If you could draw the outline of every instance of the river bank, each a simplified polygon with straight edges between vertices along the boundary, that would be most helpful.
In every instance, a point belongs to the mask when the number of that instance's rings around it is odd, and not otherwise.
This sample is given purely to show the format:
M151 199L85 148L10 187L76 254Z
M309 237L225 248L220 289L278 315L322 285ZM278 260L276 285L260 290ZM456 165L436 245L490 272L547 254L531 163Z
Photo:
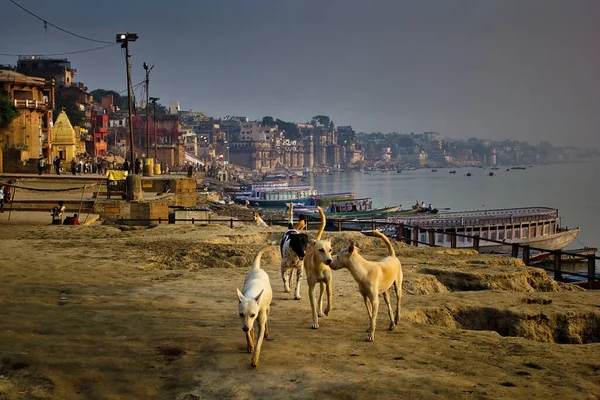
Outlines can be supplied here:
M300 302L283 292L279 274L279 255L276 247L264 257L262 265L269 274L274 293L269 327L274 340L264 343L259 369L251 370L237 311L235 288L241 286L256 249L269 240L279 240L284 227L264 229L236 222L233 230L225 226L164 225L148 229L119 228L112 226L0 226L0 252L4 255L0 315L4 327L0 332L0 394L9 399L55 398L60 399L116 398L121 399L280 398L355 398L376 397L415 398L519 398L523 397L589 399L600 397L600 298L594 293L553 282L539 269L524 267L519 261L447 249L410 248L394 243L405 272L403 304L400 324L394 332L385 331L387 314L380 311L376 342L364 343L367 316L355 283L347 271L334 271L334 309L317 330L310 330L310 312L305 281ZM375 259L387 253L382 243L356 233L325 233L337 251L354 240L366 258Z

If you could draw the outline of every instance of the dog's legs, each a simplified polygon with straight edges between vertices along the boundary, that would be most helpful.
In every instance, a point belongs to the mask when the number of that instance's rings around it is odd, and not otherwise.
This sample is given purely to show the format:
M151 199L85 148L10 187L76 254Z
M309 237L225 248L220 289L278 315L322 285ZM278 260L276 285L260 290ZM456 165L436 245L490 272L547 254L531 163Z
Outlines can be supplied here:
M303 274L303 266L300 266L300 268L297 268L296 273L297 278L296 283L294 297L295 300L301 300L300 287Z
M254 350L254 342L253 337L254 329L250 329L247 333L246 331L247 348L247 352L251 354Z
M312 323L311 328L313 329L317 329L319 328L318 319L318 315L315 302L315 292L316 282L310 281L308 283L308 291L310 303L312 314Z
M401 306L402 290L402 281L401 276L398 277L400 278L396 280L395 285L397 304L395 316L395 323L398 324L399 322Z
M369 321L369 327L366 331L366 332L370 332L370 321L372 317L372 310L371 303L369 299L366 295L363 295L363 299L368 313Z
M325 290L325 283L323 282L319 282L319 287L320 289L318 301L318 317L323 317L323 297Z
M383 292L383 296L386 304L387 305L388 313L390 321L389 330L394 330L395 326L394 312L393 311L390 300L390 296L389 289L387 291Z
M269 335L268 322L265 322L265 329L264 338L268 340L269 340Z
M281 271L282 278L285 292L288 293L290 292L289 279L288 275L289 271L288 269L285 269L285 266L282 266Z
M262 344L265 333L266 323L266 313L264 317L257 321L255 321L259 323L259 330L254 353L252 358L251 365L254 368L258 366L259 358Z
M325 310L325 315L328 315L329 313L332 309L332 286L331 273L329 270L329 275L327 281L326 280L327 300L327 306Z
M372 307L370 319L370 325L369 332L367 336L366 341L374 341L374 334L376 327L376 319L378 314L379 304L379 299L377 293L375 293L375 295L370 296L369 299L371 302Z

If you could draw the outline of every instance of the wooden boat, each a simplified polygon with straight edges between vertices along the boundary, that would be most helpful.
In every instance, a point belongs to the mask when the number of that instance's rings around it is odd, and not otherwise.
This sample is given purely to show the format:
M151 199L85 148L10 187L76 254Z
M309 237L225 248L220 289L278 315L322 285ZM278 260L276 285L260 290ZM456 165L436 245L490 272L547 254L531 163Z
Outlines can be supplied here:
M251 206L264 207L275 207L284 208L289 203L304 204L308 203L309 199L317 195L316 189L309 186L268 187L266 186L261 186L257 187L253 187L250 194L235 196L235 202L242 204L248 201Z
M327 209L324 210L327 219L341 219L366 218L382 217L391 214L399 212L401 207L400 205L381 208L372 209L372 202L371 198L363 198L346 201L332 201ZM299 207L294 209L294 212L298 215L303 215L310 219L319 220L320 218L316 207Z
M413 227L418 225L419 242L429 243L429 235L422 229L436 229L433 245L450 247L451 232L457 234L457 240L456 247L461 248L473 248L473 236L479 236L480 240L479 247L481 253L510 253L513 243L546 250L558 250L566 247L575 241L581 229L562 229L559 225L558 210L546 207L530 207L528 208L519 208L439 213L434 215L426 214L419 214L409 215L400 213L380 219L368 219L352 221L356 224L362 223L360 230L371 229L374 223L382 232L395 238L399 224L404 224L406 231L404 236L411 239L416 232ZM499 241L503 243L490 242L485 239Z

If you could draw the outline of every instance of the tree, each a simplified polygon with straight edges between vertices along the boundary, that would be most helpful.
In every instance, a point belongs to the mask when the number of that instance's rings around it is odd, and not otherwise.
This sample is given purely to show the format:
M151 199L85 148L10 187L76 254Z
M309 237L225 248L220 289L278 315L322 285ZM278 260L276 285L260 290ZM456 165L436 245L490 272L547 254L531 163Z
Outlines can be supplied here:
M64 110L73 126L85 126L86 120L85 111L82 111L77 103L71 99L65 97L61 90L57 90L55 96L55 107L53 113L53 120L56 120L60 112Z
M3 130L9 127L12 122L19 116L19 111L11 100L3 95L0 94L0 130Z
M277 125L272 116L264 116L262 120L262 126L265 127L273 127Z
M117 92L113 90L99 89L94 90L89 93L92 95L94 103L101 103L103 97L108 96L106 95L113 94L113 104L117 107L122 110L128 110L128 99L127 95L123 96ZM157 108L157 115L158 113L158 106Z
M369 141L366 145L366 152L365 156L366 158L371 160L375 160L377 157L375 146L373 141Z
M329 116L323 115L317 115L312 118L312 122L314 125L316 121L317 122L324 126L324 127L329 128L330 123L330 119Z
M295 139L299 139L303 136L302 135L296 123L290 122L286 122L279 119L276 119L276 124L279 128L280 129L285 132L285 134L286 138L294 140Z

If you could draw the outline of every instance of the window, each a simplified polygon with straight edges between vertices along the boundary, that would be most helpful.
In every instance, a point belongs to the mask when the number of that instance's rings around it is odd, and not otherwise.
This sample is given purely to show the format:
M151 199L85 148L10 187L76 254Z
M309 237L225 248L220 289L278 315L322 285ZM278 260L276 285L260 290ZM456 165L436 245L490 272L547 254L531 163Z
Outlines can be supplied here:
M520 237L521 230L520 228L516 228L514 231L514 237L515 239L519 239Z
M522 238L528 238L529 236L528 234L529 228L523 228L522 231Z

